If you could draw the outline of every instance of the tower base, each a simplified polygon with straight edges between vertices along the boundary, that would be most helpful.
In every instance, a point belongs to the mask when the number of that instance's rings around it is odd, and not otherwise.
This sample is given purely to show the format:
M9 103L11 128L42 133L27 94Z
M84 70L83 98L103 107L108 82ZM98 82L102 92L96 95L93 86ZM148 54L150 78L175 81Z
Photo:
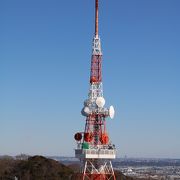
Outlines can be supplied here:
M114 172L111 161L109 160L92 159L85 159L83 163L82 162L83 166L81 168L82 178L80 179L85 180L116 180Z

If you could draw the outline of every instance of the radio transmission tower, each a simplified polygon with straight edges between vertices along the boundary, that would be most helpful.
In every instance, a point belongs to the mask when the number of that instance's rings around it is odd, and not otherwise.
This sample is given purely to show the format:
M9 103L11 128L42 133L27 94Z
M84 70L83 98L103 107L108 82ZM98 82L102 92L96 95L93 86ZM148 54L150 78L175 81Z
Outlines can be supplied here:
M95 0L95 32L93 40L92 49L91 65L90 82L90 87L88 95L88 99L84 101L84 106L81 112L84 117L85 115L86 120L84 132L79 132L74 135L74 137L77 142L77 147L75 150L75 157L80 159L81 164L81 168L80 172L81 174L82 180L116 180L114 172L111 161L113 159L115 159L116 154L116 150L114 145L110 141L108 133L106 129L106 118L110 117L112 120L114 117L114 109L112 105L108 108L104 107L105 103L105 99L103 97L102 72L102 55L101 44L99 35L98 30L98 20L99 4L98 0Z

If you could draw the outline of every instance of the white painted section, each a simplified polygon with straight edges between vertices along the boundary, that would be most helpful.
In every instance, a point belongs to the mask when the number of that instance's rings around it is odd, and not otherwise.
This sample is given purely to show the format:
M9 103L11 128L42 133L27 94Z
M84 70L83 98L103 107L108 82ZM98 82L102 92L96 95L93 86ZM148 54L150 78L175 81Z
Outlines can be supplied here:
M81 159L115 159L116 157L116 150L114 149L76 149L75 152L75 157Z

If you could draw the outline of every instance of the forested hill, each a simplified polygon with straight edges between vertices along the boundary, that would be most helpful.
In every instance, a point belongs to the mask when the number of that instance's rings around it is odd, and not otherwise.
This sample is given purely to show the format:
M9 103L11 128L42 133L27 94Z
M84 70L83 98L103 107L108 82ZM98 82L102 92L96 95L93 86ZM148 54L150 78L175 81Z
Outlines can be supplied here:
M79 179L75 171L77 168L71 168L75 166L69 166L69 167L62 164L57 161L43 157L44 156L33 156L25 160L21 160L15 159L9 157L5 157L0 159L0 180L16 180L14 179L21 180L77 180ZM132 180L132 178L125 177L122 173L118 172L116 172L117 180Z

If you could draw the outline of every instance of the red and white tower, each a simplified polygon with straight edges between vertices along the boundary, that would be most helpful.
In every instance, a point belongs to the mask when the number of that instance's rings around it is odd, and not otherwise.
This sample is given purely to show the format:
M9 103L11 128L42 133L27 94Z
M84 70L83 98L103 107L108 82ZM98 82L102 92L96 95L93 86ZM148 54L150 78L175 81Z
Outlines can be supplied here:
M102 54L100 38L98 32L98 0L95 0L95 34L93 39L92 52L91 65L90 84L90 88L88 96L88 99L84 101L84 106L81 112L86 118L86 122L84 132L79 132L74 135L74 137L77 142L77 149L75 149L75 157L80 159L81 163L81 174L82 180L116 180L114 173L111 161L113 159L115 159L116 154L116 150L114 145L110 141L106 128L106 118L110 117L112 119L114 116L114 109L112 105L108 108L104 107L105 103L105 99L103 97L102 74Z

